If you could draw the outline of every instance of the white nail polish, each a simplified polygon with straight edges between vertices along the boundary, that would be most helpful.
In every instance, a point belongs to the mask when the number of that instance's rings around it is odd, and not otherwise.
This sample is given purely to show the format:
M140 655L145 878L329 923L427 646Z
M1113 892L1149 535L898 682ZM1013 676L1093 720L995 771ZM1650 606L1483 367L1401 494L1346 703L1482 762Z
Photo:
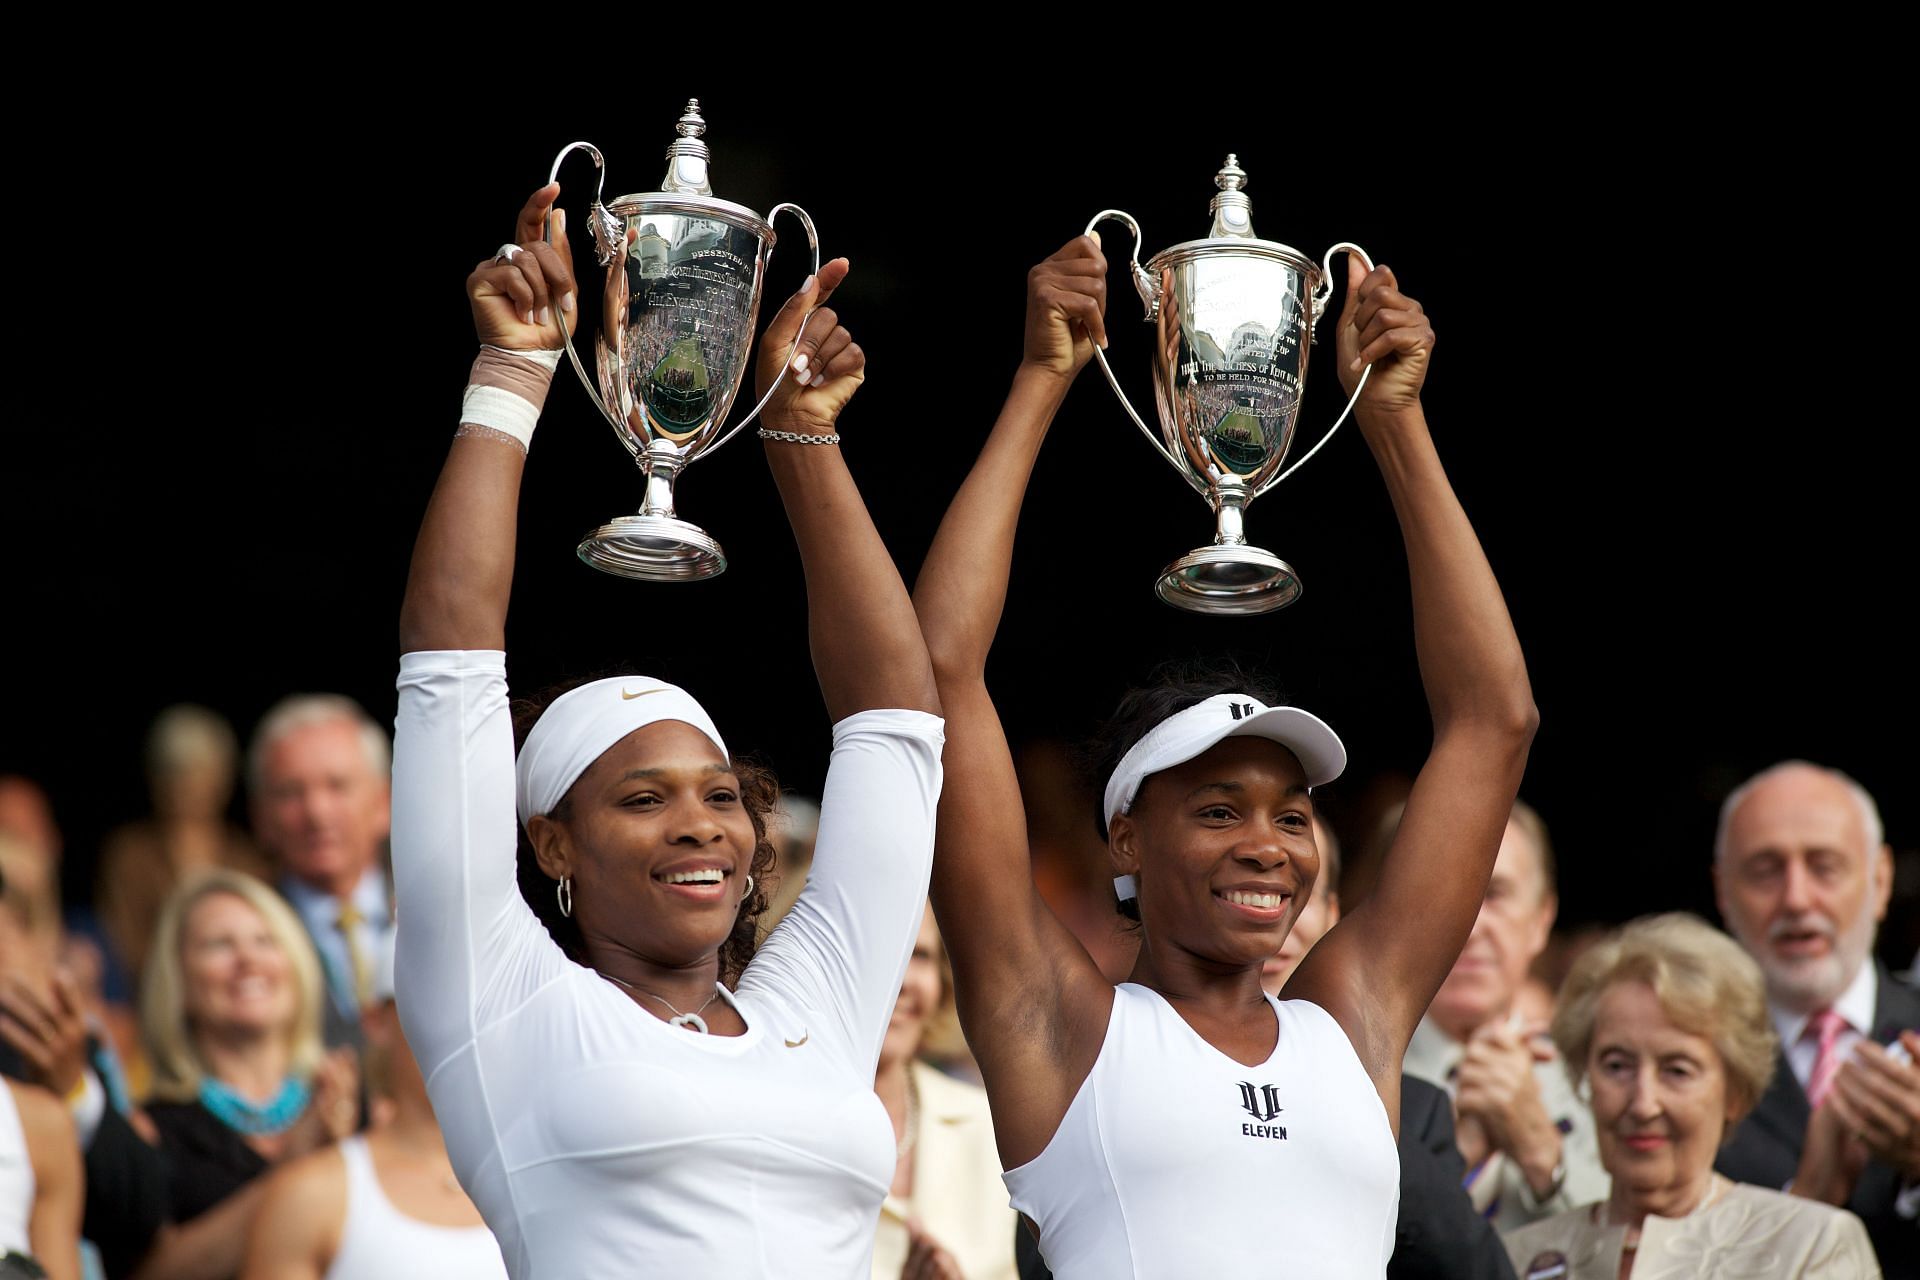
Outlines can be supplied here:
M809 362L809 357L804 351L796 355L792 363L792 368L797 374L805 372Z
M810 292L814 287L816 279L815 275L810 274L802 284L800 288L799 292L804 293Z
M814 377L809 385L815 388L823 386L826 380L823 374L819 374Z
M524 322L530 326L534 324L534 312L530 309L524 314Z
M539 310L538 323L543 327L550 322L550 309L544 306Z
M563 295L561 302L561 307L563 312L570 313L574 310L574 293L570 291Z

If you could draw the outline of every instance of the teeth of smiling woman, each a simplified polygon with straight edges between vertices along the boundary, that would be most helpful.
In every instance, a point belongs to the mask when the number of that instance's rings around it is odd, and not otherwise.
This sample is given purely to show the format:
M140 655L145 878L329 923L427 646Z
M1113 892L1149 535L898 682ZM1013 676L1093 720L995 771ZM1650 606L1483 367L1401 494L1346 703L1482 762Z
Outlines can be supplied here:
M718 867L693 871L673 873L665 877L666 882L672 884L719 884L725 875Z
M1262 909L1275 909L1281 906L1285 899L1283 895L1277 894L1236 891L1229 891L1222 896L1231 903Z

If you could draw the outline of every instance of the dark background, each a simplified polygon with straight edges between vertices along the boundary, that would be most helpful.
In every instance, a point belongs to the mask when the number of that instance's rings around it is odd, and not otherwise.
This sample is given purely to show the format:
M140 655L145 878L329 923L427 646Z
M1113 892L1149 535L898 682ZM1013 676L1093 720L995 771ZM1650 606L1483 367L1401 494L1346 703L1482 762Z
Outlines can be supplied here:
M462 286L566 141L588 137L609 156L608 195L654 189L686 94L702 94L717 195L758 209L798 201L854 272L834 302L869 353L869 381L843 419L847 458L908 580L994 415L1019 355L1025 270L1111 205L1142 221L1147 253L1206 233L1212 176L1230 149L1249 173L1256 231L1311 253L1351 238L1394 267L1440 334L1426 401L1443 456L1501 578L1528 654L1543 719L1524 790L1551 824L1563 864L1564 919L1613 919L1669 905L1711 911L1707 869L1717 800L1749 771L1791 755L1844 767L1878 796L1897 849L1920 843L1914 746L1912 413L1890 393L1907 339L1896 260L1877 253L1885 180L1853 124L1759 95L1622 114L1614 97L1571 85L1514 84L1479 109L1378 101L1349 83L1320 99L1170 100L1166 94L1044 105L984 78L740 91L733 75L664 74L621 97L556 99L530 82L500 124L457 94L415 93L397 63L344 79L254 82L239 116L216 85L157 86L79 156L52 137L20 158L72 214L26 238L27 267L58 270L59 353L33 378L6 473L9 610L0 765L49 785L69 842L68 894L85 897L99 838L145 810L140 741L154 711L181 699L218 707L244 735L270 703L292 690L341 690L391 718L395 623L411 538L453 427L473 343ZM1375 775L1418 768L1429 733L1413 658L1404 560L1385 492L1356 431L1250 509L1249 535L1296 566L1307 590L1297 606L1256 620L1200 619L1167 609L1150 592L1160 566L1211 537L1211 513L1151 451L1090 369L1062 411L1031 488L992 676L1013 739L1078 738L1159 658L1230 652L1264 665L1344 735L1353 764L1329 797L1334 816ZM792 787L818 787L828 729L808 665L797 559L756 442L745 436L688 469L678 510L724 542L732 567L704 585L635 585L584 568L571 551L584 531L639 504L641 478L564 368L550 398L526 477L509 645L516 689L622 663L685 683ZM1150 402L1146 332L1115 262L1111 356L1140 404ZM796 223L782 221L762 321L808 271ZM1308 380L1302 448L1338 413L1337 379L1319 363ZM577 233L591 189L591 166L576 156L561 177ZM1886 942L1911 957L1911 907Z

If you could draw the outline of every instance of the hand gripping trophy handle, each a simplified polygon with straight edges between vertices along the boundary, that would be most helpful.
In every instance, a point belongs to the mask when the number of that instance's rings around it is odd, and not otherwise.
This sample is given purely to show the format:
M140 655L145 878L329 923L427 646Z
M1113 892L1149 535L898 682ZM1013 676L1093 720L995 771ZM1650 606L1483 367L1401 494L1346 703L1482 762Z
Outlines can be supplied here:
M816 301L808 310L782 363L780 372L750 413L711 446L709 450L718 448L758 417L788 376L812 316L820 307ZM797 204L781 203L770 210L766 218L770 224L781 212L790 212L801 222L808 238L811 252L811 270L809 279L817 279L821 267L820 250L816 228L809 214ZM768 258L770 264L772 255L770 250Z
M1138 256L1143 237L1139 224L1129 213L1109 208L1100 212L1087 225L1082 234L1091 235L1102 221L1112 220L1124 223L1132 233L1133 241L1130 263L1130 274L1146 308L1146 319L1153 320L1158 312L1160 285L1142 269ZM1155 430L1151 428L1137 411L1119 382L1103 350L1096 346L1093 353L1123 409L1156 451L1200 493L1207 494L1207 486L1183 465Z
M554 311L569 361L594 405L608 422L616 428L616 435L629 452L638 457L640 452L638 445L620 426L618 418L604 401L578 354L564 312L557 306ZM583 150L590 156L596 168L597 182L592 211L594 217L604 216L603 202L605 171L603 154L587 141L575 141L564 148L556 157L550 169L549 185L557 181L559 171L566 157L575 150ZM554 216L558 206L557 201L545 219L543 238L549 245L555 243ZM605 266L610 257L603 257L600 265ZM583 296L576 283L576 298Z
M1313 293L1310 325L1317 333L1317 325L1325 310L1333 289L1331 263L1334 255L1343 250L1358 259L1370 274L1375 264L1362 248L1350 242L1339 242L1329 248L1323 256L1321 277ZM1255 492L1256 497L1268 491L1289 477L1329 442L1351 414L1370 377L1372 367L1367 365L1362 371L1352 396L1334 423L1314 446Z

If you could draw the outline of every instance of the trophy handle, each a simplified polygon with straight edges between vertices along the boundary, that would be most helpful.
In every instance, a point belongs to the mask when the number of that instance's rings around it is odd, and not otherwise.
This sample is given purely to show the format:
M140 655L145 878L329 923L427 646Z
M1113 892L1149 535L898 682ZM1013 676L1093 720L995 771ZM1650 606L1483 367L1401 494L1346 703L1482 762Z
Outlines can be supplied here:
M791 365L812 314L819 309L817 305L809 310L799 329L774 382L748 415L702 452L708 452L719 447L752 422L766 406L791 371ZM817 277L821 265L819 244L815 225L805 210L796 204L783 203L771 209L766 220L770 224L781 212L790 212L801 221L809 241L812 257L812 274ZM771 248L767 257L770 264L772 253Z
M554 313L570 363L594 405L614 428L616 436L637 460L641 455L641 450L606 403L577 352L572 335L562 310L556 305ZM596 226L607 217L602 201L605 172L603 154L590 143L578 140L564 148L556 157L550 170L549 183L556 181L563 161L574 150L583 150L589 154L597 170L598 178L591 214ZM612 247L604 234L595 234L596 253L602 267L612 260ZM550 245L554 240L553 210L549 209L544 228L544 239ZM576 298L580 294L576 283Z
M1133 242L1130 263L1130 274L1146 308L1146 319L1153 320L1159 308L1159 285L1141 267L1138 258L1142 235L1139 225L1132 216L1121 210L1109 209L1096 214L1088 223L1082 234L1092 234L1100 222L1110 219L1124 223L1132 232ZM1199 491L1205 493L1205 488L1172 452L1160 437L1141 417L1122 388L1102 349L1095 345L1093 353L1124 410L1155 450Z
M1316 326L1325 310L1333 290L1331 262L1334 254L1343 251L1359 259L1370 273L1375 264L1364 250L1352 242L1340 242L1330 247L1323 256L1321 278L1313 293L1310 329ZM1370 377L1371 365L1363 370L1354 392L1339 417L1315 445L1291 465L1256 490L1251 496L1257 497L1267 492L1289 477L1323 448L1349 417Z

